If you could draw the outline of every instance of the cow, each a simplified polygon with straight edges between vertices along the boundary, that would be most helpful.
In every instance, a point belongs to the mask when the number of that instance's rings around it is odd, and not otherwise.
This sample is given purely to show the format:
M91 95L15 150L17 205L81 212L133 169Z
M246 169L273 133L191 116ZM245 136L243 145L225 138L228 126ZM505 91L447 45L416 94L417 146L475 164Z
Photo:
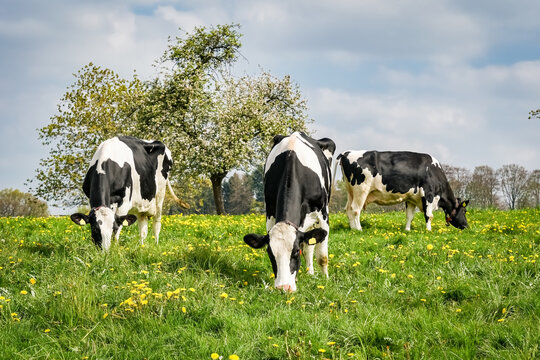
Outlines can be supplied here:
M244 237L245 243L255 249L261 248L267 245L267 252L270 259L275 277L274 284L275 288L291 292L296 291L296 277L301 263L300 254L303 253L308 273L313 274L313 251L324 275L328 278L328 236L329 230L328 207L331 185L331 163L336 144L330 139L326 138L315 140L301 132L295 132L288 136L276 135L273 140L273 146L265 163L264 182L264 191L266 207L266 235L248 234Z
M184 207L190 206L177 198L173 191L168 177L173 163L170 150L160 141L149 141L127 136L118 136L107 140L100 144L91 161L83 183L82 189L89 200L91 209L88 215L80 213L71 214L71 220L78 225L90 224L92 239L97 246L105 250L109 249L112 236L115 235L117 242L122 227L131 225L138 220L141 245L148 234L148 217L154 216L153 227L155 239L158 244L161 224L162 207L167 186L174 200Z
M393 205L405 202L407 219L405 230L409 231L416 207L424 213L427 230L430 232L434 209L442 208L446 215L446 226L450 224L459 229L465 229L468 225L465 215L469 201L464 201L455 197L442 168L439 162L433 157L427 154L402 151L398 152L356 151L349 150L339 154L336 160L336 165L340 164L348 195L346 209L351 229L362 230L359 213L370 203L375 203L381 205Z

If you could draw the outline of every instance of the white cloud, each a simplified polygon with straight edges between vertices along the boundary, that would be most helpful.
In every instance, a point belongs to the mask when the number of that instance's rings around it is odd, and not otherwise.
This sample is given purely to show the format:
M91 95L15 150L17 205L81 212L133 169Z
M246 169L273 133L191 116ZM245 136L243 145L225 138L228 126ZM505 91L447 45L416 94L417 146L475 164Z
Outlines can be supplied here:
M178 27L187 32L191 32L194 28L206 25L202 18L195 14L191 12L178 11L172 6L158 6L156 12L155 10L156 15L165 20L171 22Z

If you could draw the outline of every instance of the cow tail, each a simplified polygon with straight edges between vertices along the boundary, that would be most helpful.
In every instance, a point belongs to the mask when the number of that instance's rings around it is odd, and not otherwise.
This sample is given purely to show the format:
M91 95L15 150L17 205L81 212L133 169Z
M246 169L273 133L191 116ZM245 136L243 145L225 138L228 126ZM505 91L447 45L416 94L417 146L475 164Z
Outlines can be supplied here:
M337 171L337 167L341 162L342 153L341 155L340 153L337 157L333 167L332 176L331 188L331 192L329 202L330 204L332 196L334 194L336 190L335 183L335 178Z
M186 209L188 209L191 207L186 202L180 199L176 196L174 192L171 184L168 178L167 181L167 185L170 193L173 199L177 204Z

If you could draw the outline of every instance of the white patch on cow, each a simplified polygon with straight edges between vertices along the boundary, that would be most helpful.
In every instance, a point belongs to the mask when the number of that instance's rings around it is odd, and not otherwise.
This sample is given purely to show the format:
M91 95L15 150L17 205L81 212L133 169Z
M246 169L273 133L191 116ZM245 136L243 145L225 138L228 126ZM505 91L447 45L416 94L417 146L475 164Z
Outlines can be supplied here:
M350 164L354 163L365 154L366 150L361 150L357 151L353 150L349 150L349 154L346 156Z
M269 244L275 258L277 267L277 273L275 279L275 288L283 288L290 291L296 291L296 272L291 274L290 269L290 259L296 237L296 230L294 227L283 222L279 222L273 226L269 232L270 239Z
M101 207L95 210L96 221L99 225L100 230L102 239L101 245L104 250L109 250L113 233L113 228L115 220L115 212L111 209L107 207Z
M327 149L325 149L324 148L323 153L328 160L329 160L329 161L331 165L333 155L331 151Z
M323 178L321 166L316 154L313 150L313 146L302 137L298 131L284 138L273 148L268 156L265 167L265 172L266 174L277 157L282 153L288 151L294 151L301 164L315 172L319 177L321 186L324 186L325 182Z
M100 144L90 163L90 167L97 162L97 172L101 174L106 174L102 168L102 164L104 161L111 160L117 163L122 168L127 161L131 165L133 157L132 151L125 143L121 141L116 137L109 139Z

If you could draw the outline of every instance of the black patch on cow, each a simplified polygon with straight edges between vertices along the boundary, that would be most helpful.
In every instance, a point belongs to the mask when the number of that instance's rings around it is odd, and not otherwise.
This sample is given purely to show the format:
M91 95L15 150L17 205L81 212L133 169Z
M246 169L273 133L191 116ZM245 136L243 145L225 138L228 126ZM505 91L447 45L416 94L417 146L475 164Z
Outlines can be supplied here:
M294 151L287 151L278 155L268 171L266 173L264 179L265 187L264 187L267 217L275 216L276 223L282 221L289 221L301 228L307 214L314 211L322 211L324 218L327 219L328 215L326 211L329 194L325 183L325 187L321 186L319 176L312 170L304 166L300 161Z
M159 141L147 142L133 137L125 136L119 136L118 139L123 142L132 150L135 167L136 172L140 175L140 181L141 197L147 200L151 200L155 197L156 191L156 173L158 166L158 156L165 154L165 145ZM165 156L164 155L162 174L166 180L172 164L172 160Z
M89 199L91 208L95 208L101 206L108 206L115 204L121 206L126 193L126 188L133 189L131 171L131 167L128 163L124 163L122 168L115 161L109 160L101 162L101 170L106 173L98 173L97 168L99 161L90 167L83 182L83 191Z

